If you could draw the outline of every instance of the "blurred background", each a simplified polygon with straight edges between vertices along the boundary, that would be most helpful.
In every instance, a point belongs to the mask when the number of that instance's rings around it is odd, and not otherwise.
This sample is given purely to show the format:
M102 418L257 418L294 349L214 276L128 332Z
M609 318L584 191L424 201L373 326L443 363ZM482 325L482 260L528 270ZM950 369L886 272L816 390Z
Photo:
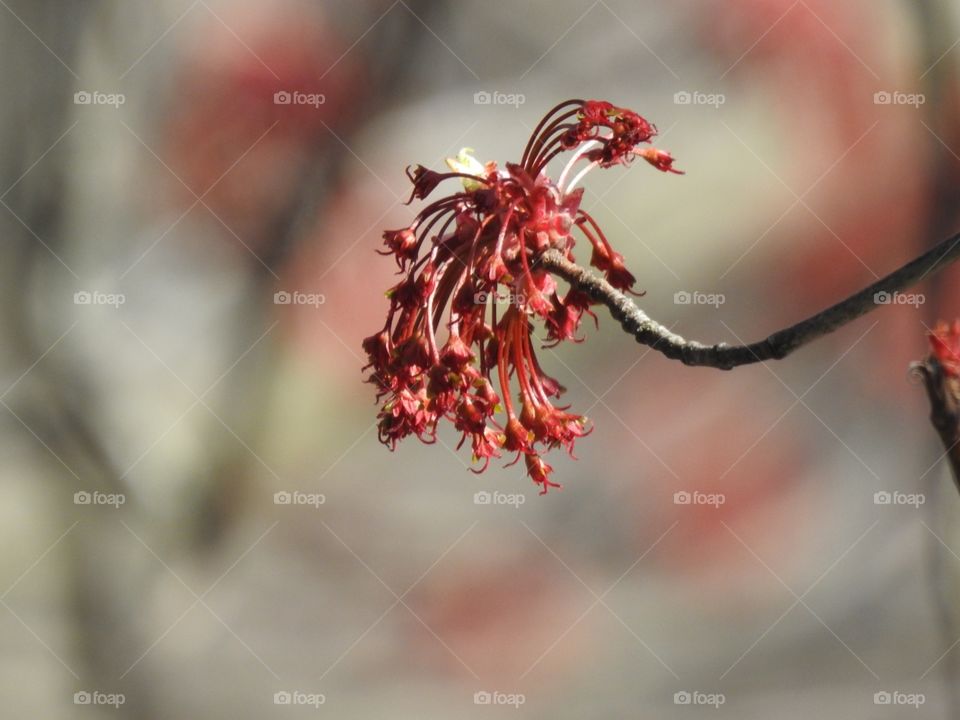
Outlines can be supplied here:
M501 717L960 718L959 502L909 363L926 354L925 333L937 318L960 316L954 269L780 363L722 371L686 368L632 342L602 310L585 343L541 351L544 367L568 387L567 400L596 423L574 461L557 452L549 458L564 489L541 498L518 466L474 476L451 428L430 448L409 440L392 453L376 441L374 390L362 382L360 340L382 326L394 262L375 254L382 230L409 223L407 164L433 167L467 145L483 160L516 160L541 114L570 97L609 99L654 121L685 176L662 175L643 163L590 174L584 202L639 280L643 309L688 338L733 342L756 340L864 286L957 229L960 204L960 10L949 0L434 1L164 0L156 2L0 0L0 293L0 424L0 696L9 717L250 718L276 717L445 718Z

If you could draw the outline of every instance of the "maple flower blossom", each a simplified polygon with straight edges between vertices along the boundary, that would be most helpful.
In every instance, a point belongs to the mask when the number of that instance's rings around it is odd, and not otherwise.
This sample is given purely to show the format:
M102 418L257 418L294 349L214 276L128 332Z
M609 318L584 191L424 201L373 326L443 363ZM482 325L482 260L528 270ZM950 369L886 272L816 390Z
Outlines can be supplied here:
M590 170L628 164L639 156L660 171L678 173L669 153L647 146L657 128L635 112L601 101L571 100L557 105L538 123L518 163L481 163L467 147L447 162L449 172L437 172L418 165L406 171L413 187L409 202L426 199L442 182L459 179L458 190L426 205L407 227L383 232L384 255L393 255L402 277L387 293L390 304L384 328L363 341L370 381L377 387L379 438L393 450L399 440L412 435L427 443L435 442L438 422L446 417L461 434L459 447L469 440L479 473L504 452L517 454L510 465L523 458L525 469L542 493L559 485L550 479L552 468L540 457L543 451L563 446L572 456L575 441L591 430L587 419L553 403L565 389L543 371L534 349L535 323L543 323L545 344L582 340L577 335L584 313L593 316L590 297L572 287L561 295L552 273L538 264L542 253L554 248L571 260L578 235L591 244L591 262L616 289L631 292L636 281L591 215L581 208L583 190L575 187ZM548 163L563 153L572 153L555 182L547 173Z
M960 320L954 320L952 325L940 320L928 336L933 356L943 369L945 376L956 378L960 377Z

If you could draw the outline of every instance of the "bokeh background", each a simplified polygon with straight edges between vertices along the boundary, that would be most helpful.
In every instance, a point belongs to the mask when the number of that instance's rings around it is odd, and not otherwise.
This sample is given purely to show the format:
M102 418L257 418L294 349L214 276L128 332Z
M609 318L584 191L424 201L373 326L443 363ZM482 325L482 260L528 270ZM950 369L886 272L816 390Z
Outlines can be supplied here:
M645 164L590 174L585 200L647 292L641 306L681 334L709 341L753 341L864 286L958 228L960 11L950 0L676 0L369 1L233 0L92 1L0 0L0 293L0 468L0 689L4 717L174 718L773 717L958 717L960 504L908 364L926 354L925 334L936 318L960 315L954 271L932 275L913 302L884 307L782 362L728 371L687 368L633 343L603 312L585 343L542 352L543 362L597 429L578 444L579 461L551 456L564 490L540 497L519 466L473 475L452 431L429 448L407 440L393 454L377 442L373 388L362 383L360 340L381 327L394 263L375 254L382 230L408 223L406 164L434 167L466 145L484 160L515 160L543 112L568 97L606 98L650 118L686 176L661 175ZM682 291L724 295L722 305L677 304ZM722 505L676 503L683 491L722 495ZM514 504L478 504L480 491L515 494ZM475 93L513 95L515 102L477 103ZM896 504L877 503L877 492L900 493ZM313 302L278 304L282 291ZM308 100L275 103L283 91Z

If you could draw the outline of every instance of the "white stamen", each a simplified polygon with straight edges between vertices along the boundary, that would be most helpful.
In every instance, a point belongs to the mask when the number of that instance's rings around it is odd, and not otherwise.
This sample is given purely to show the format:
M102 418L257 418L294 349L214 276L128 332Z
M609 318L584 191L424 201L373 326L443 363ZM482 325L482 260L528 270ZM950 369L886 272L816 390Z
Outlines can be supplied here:
M582 145L568 162L561 174L558 181L557 186L563 191L564 180L573 167L585 154L595 147L602 144L597 140L591 140Z
M599 161L592 161L579 172L572 180L564 191L566 193L572 191L579 181L590 171L599 165Z

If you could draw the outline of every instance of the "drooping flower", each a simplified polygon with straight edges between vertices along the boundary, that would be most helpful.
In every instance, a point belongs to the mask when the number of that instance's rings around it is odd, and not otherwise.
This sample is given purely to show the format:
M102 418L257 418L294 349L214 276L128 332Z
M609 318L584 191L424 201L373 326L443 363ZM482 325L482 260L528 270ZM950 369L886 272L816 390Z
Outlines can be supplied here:
M581 208L582 190L574 188L592 168L628 164L638 156L664 172L678 173L669 154L648 146L636 147L653 139L657 129L637 113L602 101L569 100L553 108L537 125L518 163L482 163L466 148L446 162L451 172L437 172L418 165L406 172L413 185L410 201L426 199L444 180L460 179L459 190L427 205L408 227L384 232L385 255L393 255L404 278L387 292L390 304L384 329L364 340L371 382L378 388L380 440L393 448L400 439L413 434L426 443L435 442L438 422L446 417L461 434L459 448L469 439L479 473L504 451L523 458L527 473L543 492L560 485L550 480L551 467L541 457L542 451L563 446L572 456L575 441L589 432L588 419L552 404L565 388L543 371L534 351L534 320L543 321L545 342L579 341L578 330L584 313L593 316L590 297L573 288L560 296L555 278L538 262L546 250L558 250L572 261L577 232L591 244L591 263L617 288L631 292L636 281L593 218ZM547 174L547 165L561 153L573 153L555 182Z
M952 325L940 320L928 336L933 356L943 369L945 375L955 378L960 378L960 320L954 320Z

